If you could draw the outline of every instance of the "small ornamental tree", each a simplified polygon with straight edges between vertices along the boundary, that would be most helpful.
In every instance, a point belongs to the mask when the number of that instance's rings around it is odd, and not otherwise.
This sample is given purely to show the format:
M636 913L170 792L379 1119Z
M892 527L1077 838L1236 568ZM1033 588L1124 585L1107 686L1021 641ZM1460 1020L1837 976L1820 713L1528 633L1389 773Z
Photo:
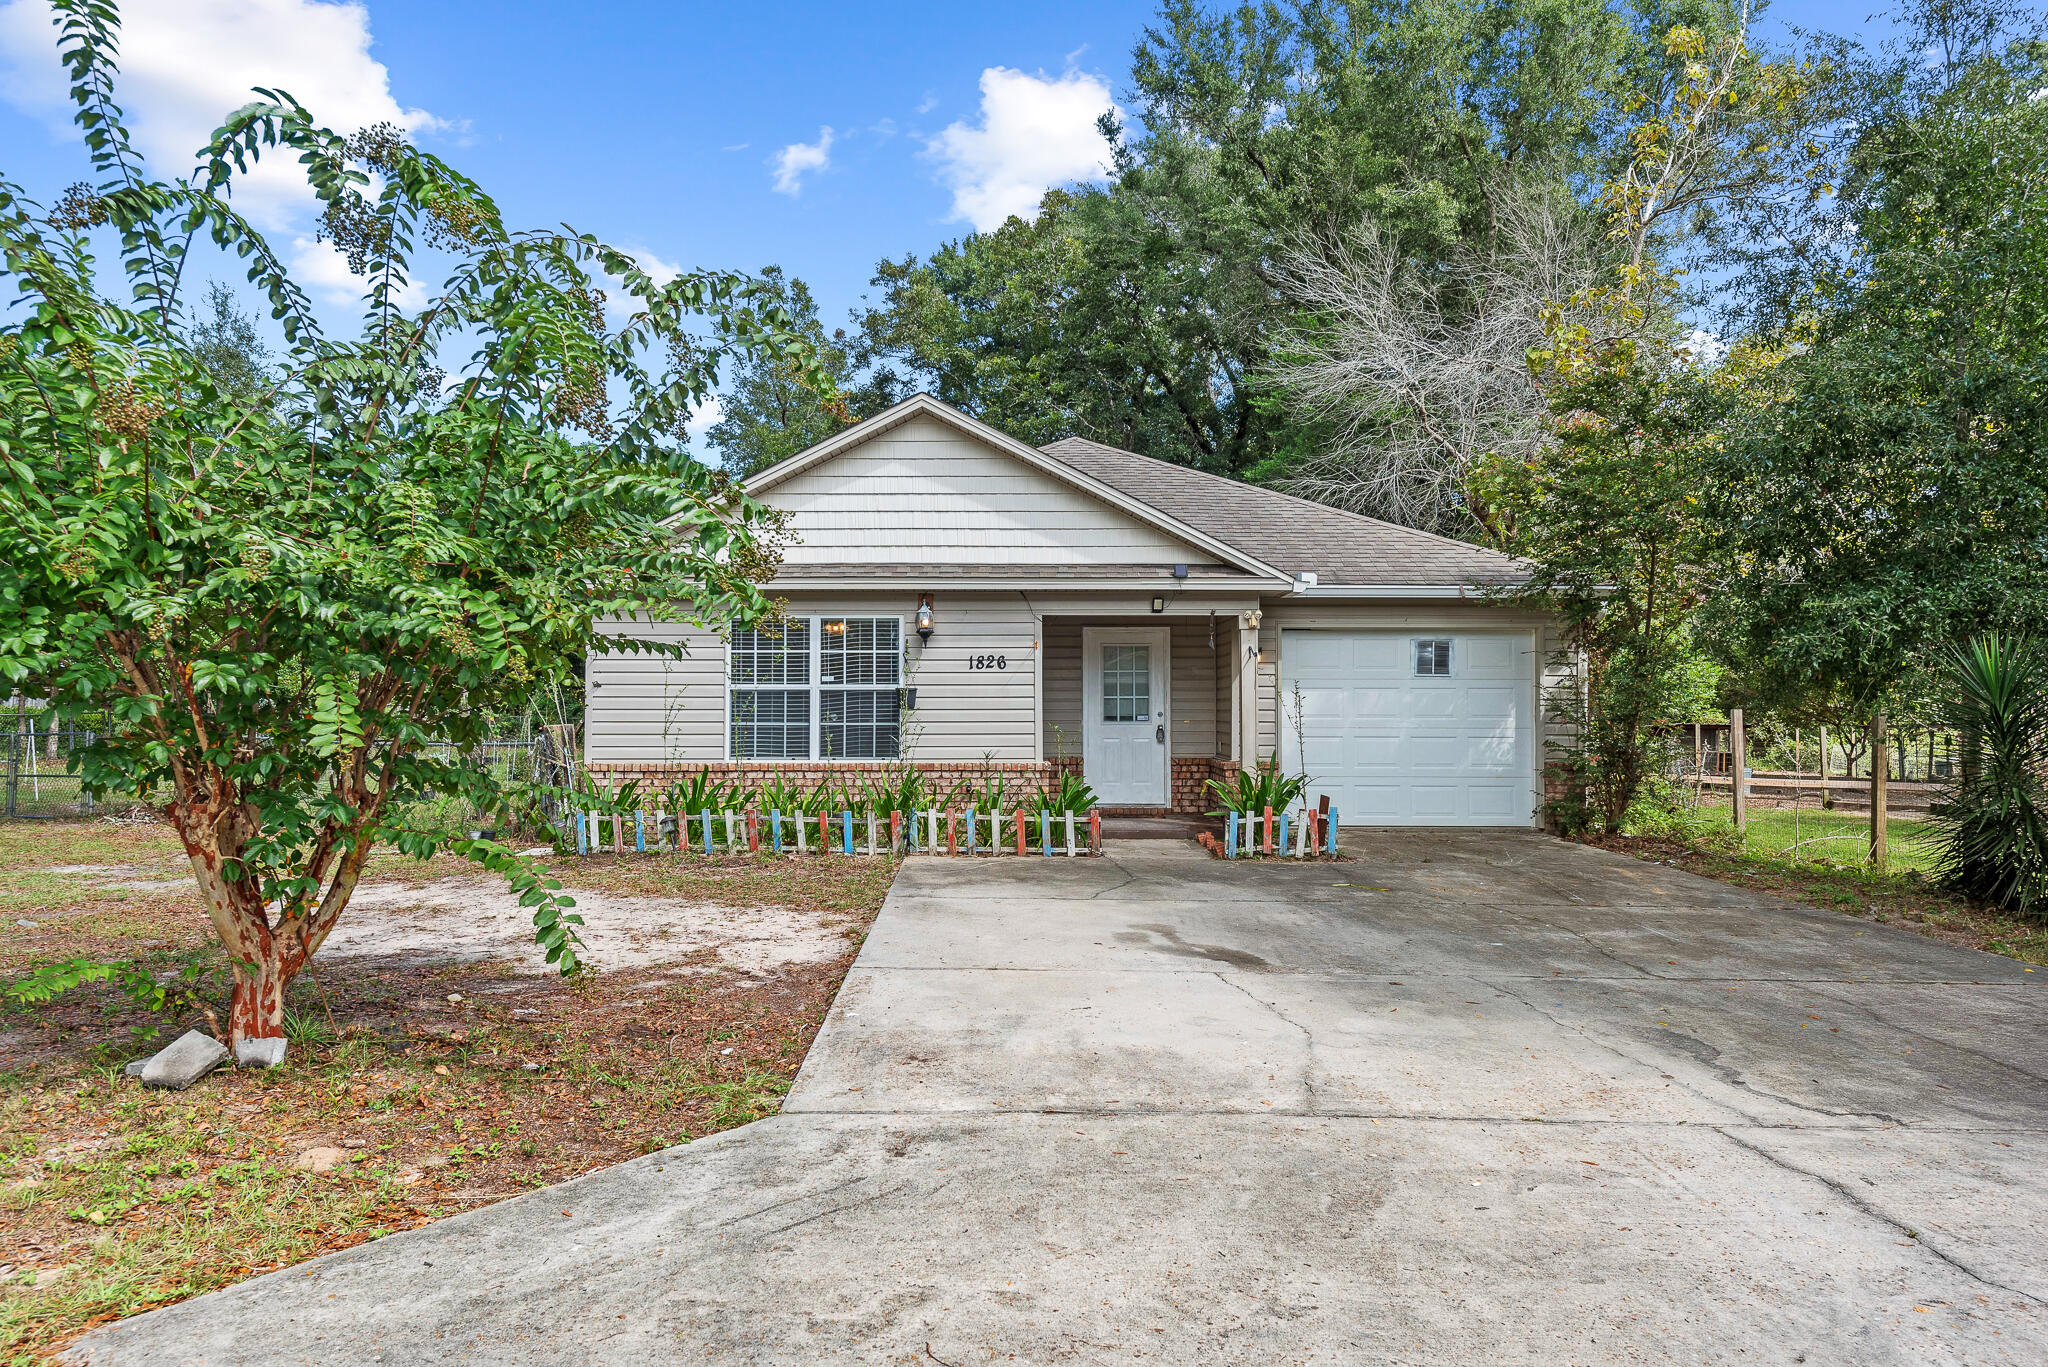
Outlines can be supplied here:
M715 625L773 610L758 586L774 564L775 516L677 449L682 424L728 354L773 356L830 390L782 309L754 305L756 285L741 276L693 273L659 286L626 255L569 230L510 232L479 187L385 128L345 138L316 125L290 96L270 92L228 117L185 180L146 178L113 103L117 17L106 0L59 0L61 47L98 183L74 187L49 211L0 178L0 249L13 301L0 350L0 679L70 719L92 714L99 738L75 756L86 791L103 796L154 794L189 855L210 919L233 965L231 1043L281 1038L283 993L343 915L374 845L387 841L418 857L451 847L507 875L530 908L545 957L567 972L577 964L574 903L507 850L409 819L427 795L457 793L495 810L509 794L459 757L493 713L509 712L591 650L670 650L596 634L593 620L657 611ZM325 336L271 245L234 211L229 190L255 157L272 148L295 156L323 209L323 228L365 283L364 333L352 341ZM262 393L227 390L192 345L182 287L191 255L210 244L244 259L287 344ZM132 302L101 297L87 231L103 224L118 234ZM420 309L401 306L422 245L450 262L445 285ZM631 309L613 330L592 272L622 281ZM45 989L79 980L82 965L53 968ZM467 353L444 374L437 357L444 344Z

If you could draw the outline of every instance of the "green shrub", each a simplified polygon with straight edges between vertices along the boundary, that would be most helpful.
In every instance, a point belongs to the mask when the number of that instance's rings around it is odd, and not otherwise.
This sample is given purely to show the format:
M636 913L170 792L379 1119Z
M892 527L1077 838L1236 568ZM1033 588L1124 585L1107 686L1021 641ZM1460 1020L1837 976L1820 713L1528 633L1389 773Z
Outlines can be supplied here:
M745 787L736 780L727 781L714 778L708 768L699 770L687 783L669 789L667 795L670 811L682 818L710 811L715 814L744 810L756 795L754 790Z
M809 789L778 775L755 795L762 811L809 816L825 809L831 794L826 784Z
M2005 639L1993 632L1955 649L1950 660L1948 723L1961 737L1961 766L1930 814L1941 850L1934 870L1943 887L2034 920L2048 916L2048 743L2048 655L2032 641Z
M1056 815L1072 812L1082 816L1098 805L1098 798L1091 788L1079 775L1063 774L1057 787L1050 792L1041 792L1034 797L1031 807L1033 814L1045 809Z
M1276 759L1270 759L1264 767L1240 771L1230 780L1211 779L1206 786L1220 807L1206 814L1220 818L1230 812L1260 814L1269 807L1276 812L1285 811L1303 797L1309 781L1306 775L1287 775L1282 773Z

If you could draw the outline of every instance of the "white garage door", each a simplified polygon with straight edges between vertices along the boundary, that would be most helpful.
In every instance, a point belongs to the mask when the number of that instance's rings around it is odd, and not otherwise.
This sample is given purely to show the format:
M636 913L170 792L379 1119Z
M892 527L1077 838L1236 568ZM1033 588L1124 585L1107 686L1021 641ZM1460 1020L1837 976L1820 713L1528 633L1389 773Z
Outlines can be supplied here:
M1328 793L1346 825L1533 825L1537 805L1534 642L1528 633L1337 632L1300 630L1282 632L1280 698L1283 763L1290 772L1308 772L1313 793Z

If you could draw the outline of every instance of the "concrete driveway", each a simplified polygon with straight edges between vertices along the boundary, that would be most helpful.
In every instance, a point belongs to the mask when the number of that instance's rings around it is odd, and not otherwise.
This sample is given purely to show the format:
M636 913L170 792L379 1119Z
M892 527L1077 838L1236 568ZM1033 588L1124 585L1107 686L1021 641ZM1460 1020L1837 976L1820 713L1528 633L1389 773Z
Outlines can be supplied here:
M1099 861L912 859L903 870L779 1117L119 1324L82 1342L92 1364L1071 1363L2043 1363L2048 1352L2048 972L1526 832L1359 832L1343 865L1245 867L1212 862L1179 843L1124 842Z

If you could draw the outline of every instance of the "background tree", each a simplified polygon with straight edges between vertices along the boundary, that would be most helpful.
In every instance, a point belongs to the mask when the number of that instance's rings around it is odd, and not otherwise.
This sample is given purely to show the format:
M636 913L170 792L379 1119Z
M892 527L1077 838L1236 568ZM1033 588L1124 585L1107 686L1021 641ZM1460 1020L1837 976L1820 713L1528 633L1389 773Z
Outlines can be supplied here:
M1557 610L1583 670L1577 691L1563 701L1576 736L1564 758L1574 793L1553 816L1618 832L1652 771L1658 724L1697 715L1709 701L1694 623L1696 611L1719 576L1703 504L1725 428L1777 399L1782 350L1740 341L1723 360L1701 356L1685 335L1679 277L1661 257L1687 219L1759 181L1770 181L1804 154L1779 131L1796 118L1805 74L1796 64L1757 57L1740 26L1715 36L1681 24L1665 35L1666 54L1680 75L1635 105L1637 122L1627 139L1635 154L1600 194L1616 262L1609 280L1548 309L1545 344L1528 358L1551 411L1550 439L1524 460L1495 459L1481 477L1487 503L1509 511L1515 548L1533 563L1524 596Z
M803 279L788 279L778 265L762 270L757 305L781 308L789 317L791 330L808 348L816 368L832 382L833 389L821 391L800 358L765 353L740 357L720 398L722 416L706 433L707 443L718 452L723 471L740 480L826 439L849 422L872 415L895 401L888 382L863 386L856 381L844 331L827 337L818 319L816 303Z
M873 280L881 298L860 314L865 360L936 396L1036 445L1075 433L1218 473L1237 473L1259 457L1269 421L1252 403L1245 374L1258 356L1251 333L1225 312L1198 270L1173 253L1157 251L1137 205L1097 189L1048 192L1033 222L1013 217L997 229L946 244L924 261L881 262Z
M272 354L258 331L253 318L239 310L231 289L217 281L211 283L202 309L189 334L189 345L195 359L205 368L220 391L242 406L251 407L264 403L276 380Z
M1843 191L1797 223L1768 224L1797 234L1754 280L1764 332L1789 343L1785 398L1731 433L1711 483L1733 577L1711 612L1711 629L1767 695L1836 689L1866 717L1934 654L1978 629L2039 632L2048 613L2048 185L2048 109L2038 96L2048 75L2048 50L2035 40L2004 42L1995 16L1949 5L1921 12L1919 32L1888 59L1848 71L1867 106L1836 170Z
M1223 10L1172 0L1133 51L1130 128L1105 123L1116 157L1109 187L1050 194L1039 215L877 268L878 299L860 318L870 354L951 402L1036 442L1077 433L1213 472L1282 481L1323 444L1325 413L1292 409L1262 372L1278 336L1318 299L1294 297L1284 259L1358 241L1362 223L1414 272L1414 289L1456 321L1467 303L1439 280L1447 263L1486 249L1503 229L1499 191L1533 180L1560 187L1597 180L1614 157L1621 104L1663 59L1661 10L1589 0L1461 0L1441 6L1335 5L1296 0ZM1337 483L1326 468L1307 492L1337 496ZM1372 500L1350 488L1341 499L1354 507Z
M1607 271L1606 246L1589 213L1554 187L1537 186L1503 200L1487 243L1461 246L1435 270L1401 254L1392 231L1368 221L1344 244L1299 249L1282 262L1286 290L1302 311L1282 332L1264 371L1296 417L1314 425L1317 438L1287 462L1286 488L1296 494L1422 529L1457 536L1481 535L1502 547L1515 541L1509 510L1481 496L1481 472L1490 460L1517 463L1533 458L1550 439L1549 404L1530 371L1529 354L1545 344L1545 315L1558 301L1582 298Z
M773 516L677 448L682 425L727 354L761 351L829 389L787 316L735 275L690 274L658 287L626 255L567 231L511 232L481 189L387 128L344 139L316 125L288 95L269 93L228 117L188 179L157 181L143 175L114 102L116 17L101 0L60 0L61 48L99 185L73 187L49 214L0 181L0 247L19 318L0 337L0 677L67 717L101 713L97 741L73 754L86 789L99 795L164 793L163 817L181 838L235 977L228 1030L239 1055L281 1058L283 991L337 924L376 843L423 855L451 846L509 874L551 963L574 966L576 917L553 884L491 842L468 842L414 814L429 793L465 795L488 811L505 800L488 775L428 746L476 742L489 712L512 710L589 650L665 648L595 635L593 619L680 610L712 626L770 610L757 584L773 564ZM324 207L323 226L366 284L364 333L354 341L325 338L268 241L235 213L229 189L248 161L272 147L289 149ZM187 332L177 285L191 250L208 242L247 261L286 338L267 396L246 401L219 379ZM99 296L84 232L101 223L119 233L132 305ZM398 304L421 242L448 258L448 284L417 314ZM621 280L634 312L612 333L590 271ZM471 356L450 381L437 367L437 346L459 336ZM62 986L69 964L39 975L40 987Z

